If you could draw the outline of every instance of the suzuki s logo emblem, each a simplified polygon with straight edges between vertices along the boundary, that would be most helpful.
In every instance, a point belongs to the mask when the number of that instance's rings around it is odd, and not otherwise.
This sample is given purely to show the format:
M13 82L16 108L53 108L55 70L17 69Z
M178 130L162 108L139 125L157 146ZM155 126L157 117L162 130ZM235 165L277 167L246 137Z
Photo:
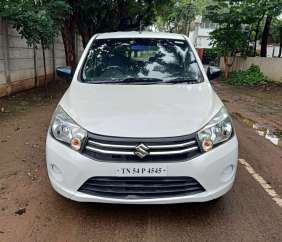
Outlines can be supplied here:
M138 157L142 159L143 158L147 156L148 154L149 156L149 147L145 146L147 145L141 144L135 147L135 151L134 154L138 156Z

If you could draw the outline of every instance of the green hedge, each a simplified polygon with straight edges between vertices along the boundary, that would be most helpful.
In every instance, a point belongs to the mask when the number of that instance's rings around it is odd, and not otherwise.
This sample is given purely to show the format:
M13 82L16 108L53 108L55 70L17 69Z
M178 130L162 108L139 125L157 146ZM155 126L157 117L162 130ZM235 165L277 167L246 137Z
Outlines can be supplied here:
M262 85L266 84L270 82L267 77L265 77L263 73L260 70L259 66L255 65L251 65L249 69L244 71L240 70L231 72L228 79L224 81L226 81L229 84L236 86L253 86Z

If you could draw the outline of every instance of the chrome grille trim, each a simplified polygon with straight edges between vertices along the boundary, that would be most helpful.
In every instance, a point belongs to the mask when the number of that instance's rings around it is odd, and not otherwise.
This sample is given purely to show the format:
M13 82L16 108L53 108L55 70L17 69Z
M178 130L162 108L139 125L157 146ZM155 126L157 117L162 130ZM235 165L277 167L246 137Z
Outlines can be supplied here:
M88 146L86 146L85 149L88 150L104 154L122 155L134 155L134 152L119 151L109 150L105 150L92 147Z
M124 151L110 150L106 150L92 147L88 146L86 146L85 149L103 154L123 155L134 155L136 154L132 151ZM185 149L178 150L172 151L162 151L156 152L158 151L153 151L149 152L149 155L167 155L180 154L187 153L191 151L198 150L198 147L196 146ZM136 147L134 146L133 146L134 148ZM149 145L148 147L150 147Z
M189 153L187 152L198 150L198 148L199 147L196 146L192 147L184 149L173 151L161 151L157 152L153 151L148 154L152 155L169 155L180 154Z
M87 141L91 144L101 147L110 148L123 148L127 149L134 148L136 147L133 145L125 145L109 144L103 143L91 140Z
M82 150L82 154L99 161L103 161L136 162L134 161L143 162L166 162L186 161L202 153L196 138L196 134L193 134L185 136L162 138L136 138L116 137L104 136L88 133L88 137Z
M194 144L197 142L194 140L192 141L178 144L166 145L149 145L147 146L151 149L165 149L180 148L189 146Z
M164 145L146 145L151 149L164 149L179 148L189 146L195 144L196 142L194 139L193 141L181 143L180 144ZM91 144L101 147L108 148L120 148L129 149L134 148L137 146L135 145L123 145L111 144L103 143L91 140L87 141Z

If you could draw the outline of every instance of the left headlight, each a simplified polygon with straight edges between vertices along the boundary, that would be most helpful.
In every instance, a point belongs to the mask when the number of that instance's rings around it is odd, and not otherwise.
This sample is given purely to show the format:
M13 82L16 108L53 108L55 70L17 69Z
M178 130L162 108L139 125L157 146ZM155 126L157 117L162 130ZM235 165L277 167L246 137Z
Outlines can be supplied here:
M53 115L50 128L52 134L54 138L66 144L70 145L71 148L75 150L80 150L84 140L86 139L87 135L87 131L82 128L73 120L71 118L63 109L59 104Z
M198 132L198 138L202 147L203 151L208 151L212 149L214 145L216 145L225 141L226 141L232 137L233 132L233 128L232 121L225 107L222 107L221 109L205 127Z

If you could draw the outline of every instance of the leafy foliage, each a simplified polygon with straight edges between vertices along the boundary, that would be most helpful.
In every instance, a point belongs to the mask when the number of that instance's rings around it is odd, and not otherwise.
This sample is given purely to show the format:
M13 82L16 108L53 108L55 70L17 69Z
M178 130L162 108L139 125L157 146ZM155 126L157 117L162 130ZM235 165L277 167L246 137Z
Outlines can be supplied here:
M265 22L261 37L261 56L266 57L267 53L267 45L271 22L276 17L282 12L282 0L248 0L244 1L236 0L229 0L225 1L219 0L215 0L207 7L206 16L209 20L218 25L217 29L211 32L211 39L213 46L222 49L224 52L224 64L225 62L224 74L226 79L228 77L230 68L235 61L228 62L233 59L238 54L245 56L250 55L256 55L256 47L263 20L265 20Z
M5 19L12 23L14 28L17 30L21 37L26 39L28 45L36 48L41 44L42 50L44 71L45 77L45 86L47 89L47 75L46 66L45 49L49 47L53 42L59 31L60 21L62 21L63 17L61 17L64 12L68 10L68 6L63 1L57 0L46 1L20 0L5 0L0 2L0 17Z
M159 29L163 31L176 32L184 33L188 35L190 30L192 22L195 20L196 15L201 15L208 1L209 0L171 0L167 4L163 6L156 23Z
M66 63L74 69L76 64L75 51L75 33L76 31L81 35L84 48L89 40L94 34L98 33L115 31L136 30L143 29L147 26L152 24L155 20L157 13L161 12L162 7L172 0L94 0L83 0L79 1L69 0L65 0L72 10L69 14L65 15L65 20L61 31L65 47L66 57Z
M155 20L157 13L161 7L168 3L170 0L95 0L81 0L81 1L65 0L71 6L74 23L82 37L84 47L88 41L94 34L99 33L115 31L134 30L138 30L152 24Z
M224 50L227 56L232 56L238 52L244 53L248 47L248 33L244 26L245 22L245 16L242 14L241 3L240 1L224 1L218 0L213 3L207 7L207 12L206 17L214 23L218 24L218 28L211 33L211 40L213 46Z
M274 25L272 29L273 29L272 32L272 37L274 41L274 42L278 43L280 42L278 57L282 57L282 20L280 19L276 19L276 21L274 21Z
M255 53L256 42L261 36L263 48L267 45L270 25L273 19L282 13L282 0L248 0L244 1L236 0L230 0L226 1L218 0L214 0L207 8L207 12L206 17L213 22L218 24L219 28L212 32L211 37L213 45L224 49L229 56L231 56L238 52L242 55L249 54L251 47L250 43L254 43L253 53ZM263 25L264 20L265 20L265 24Z
M213 66L219 65L220 57L224 56L223 55L222 49L218 48L211 48L209 49L205 49L204 53L203 64L208 65L215 65Z
M227 83L235 86L255 86L260 85L267 84L269 81L263 74L260 70L259 66L255 65L251 65L249 69L244 71L240 70L241 71L234 71L230 73L230 75L227 80L225 80Z
M17 30L21 36L21 37L26 39L29 46L33 46L37 47L38 44L42 44L45 48L49 46L57 35L59 30L59 21L63 12L67 10L67 5L62 1L55 0L49 1L43 2L45 1L21 0L0 1L0 16L10 21Z
M273 21L271 34L272 40L276 43L280 43L280 28L282 28L282 20L280 19L276 19Z

